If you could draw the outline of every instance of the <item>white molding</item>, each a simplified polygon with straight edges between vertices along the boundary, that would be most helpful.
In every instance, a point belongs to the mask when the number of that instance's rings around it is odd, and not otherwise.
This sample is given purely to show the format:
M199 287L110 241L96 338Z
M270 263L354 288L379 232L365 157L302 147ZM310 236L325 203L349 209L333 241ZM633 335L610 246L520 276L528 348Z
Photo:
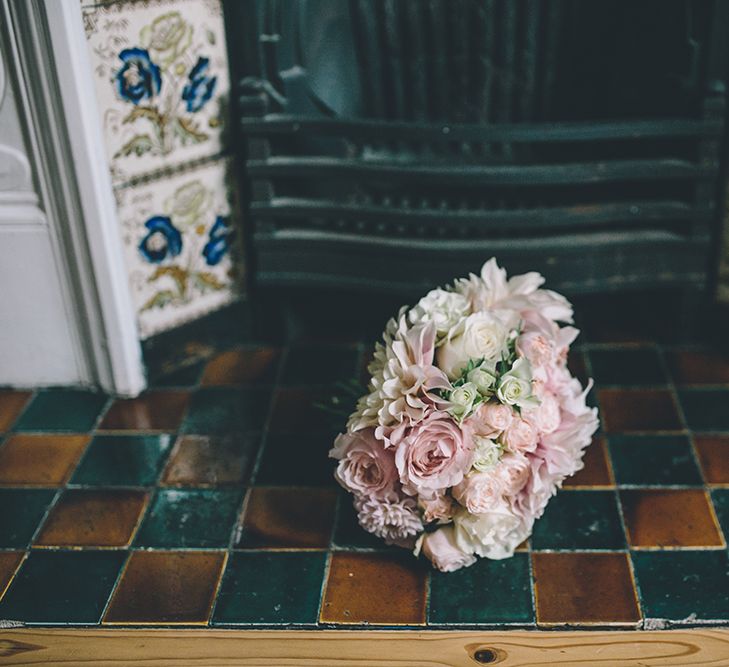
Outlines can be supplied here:
M111 393L132 396L138 394L146 385L134 309L131 298L111 181L107 166L86 39L78 0L8 0L10 5L31 112L29 124L33 132L44 203L49 219L61 222L64 226L58 231L61 252L75 292L76 316L92 367L92 381Z

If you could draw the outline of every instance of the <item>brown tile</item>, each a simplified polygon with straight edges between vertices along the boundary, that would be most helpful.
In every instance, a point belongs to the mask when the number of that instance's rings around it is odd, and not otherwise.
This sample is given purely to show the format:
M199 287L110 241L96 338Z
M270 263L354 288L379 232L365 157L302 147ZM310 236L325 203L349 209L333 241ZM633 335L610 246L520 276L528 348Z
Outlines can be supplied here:
M271 432L328 432L333 430L333 417L315 406L316 403L326 403L331 397L331 390L306 388L281 388L276 391L274 398L273 412L270 427ZM341 426L347 421L343 418Z
M548 625L559 624L614 624L633 625L641 620L627 557L625 553L549 553L541 552L532 554L538 624Z
M729 484L729 436L694 436L694 440L698 456L706 482L710 484Z
M199 551L153 552L135 551L131 556L109 606L104 623L132 623L136 624L159 623L206 624L219 582L225 559L225 553Z
M261 347L253 349L231 350L216 355L206 366L201 382L202 386L236 385L240 384L273 382L276 366L280 353L278 349L270 347Z
M606 443L604 437L596 436L586 450L583 459L584 467L574 475L566 479L563 485L565 488L574 487L607 487L615 485L608 460Z
M146 503L146 494L140 491L122 490L110 490L96 491L75 489L66 491L52 510L35 544L43 546L96 546L119 547L129 545Z
M55 486L65 484L89 441L91 436L81 435L40 435L16 434L8 438L0 448L0 485L22 485Z
M714 353L683 350L678 350L668 354L668 362L673 378L677 384L729 384L729 357Z
M7 390L0 390L0 432L8 431L27 403L31 396L31 392Z
M668 391L653 390L605 389L598 391L598 398L601 411L602 422L604 430L610 433L640 431L670 431L683 430L672 396Z
M187 409L190 396L188 392L180 391L153 391L144 394L134 399L120 399L115 401L105 416L99 428L105 430L133 430L137 431L154 430L174 431L178 428Z
M705 491L701 489L661 490L654 489L622 490L620 495L628 542L632 547L680 547L723 546L723 541Z
M237 544L238 548L328 548L334 519L336 499L336 491L332 489L301 489L282 487L272 488L251 488L246 502L241 537Z
M210 485L215 486L243 483L256 455L259 436L207 436L185 435L178 439L162 478L162 485Z
M23 552L15 551L7 551L3 552L0 552L0 599L2 598L15 573L23 558Z
M331 557L331 562L319 620L324 623L359 624L412 625L425 623L426 574L422 564L407 553L356 553L334 552Z

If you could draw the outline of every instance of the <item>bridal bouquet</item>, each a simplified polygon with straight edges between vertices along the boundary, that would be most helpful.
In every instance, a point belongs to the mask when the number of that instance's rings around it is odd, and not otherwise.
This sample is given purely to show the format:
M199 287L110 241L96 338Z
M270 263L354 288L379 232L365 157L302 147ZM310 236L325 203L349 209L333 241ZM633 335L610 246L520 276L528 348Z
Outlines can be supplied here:
M536 272L508 278L493 258L484 265L479 276L473 274L444 289L433 289L412 308L405 307L389 322L367 370L371 375L367 394L360 399L347 424L347 431L337 437L329 456L338 460L335 477L353 495L360 525L386 542L424 553L438 569L448 572L473 564L478 556L499 559L511 556L518 545L530 535L534 523L565 478L582 468L582 454L598 425L597 410L586 406L586 391L570 373L566 365L569 346L580 332L573 327L558 324L572 322L572 307L562 295L539 288L545 280Z

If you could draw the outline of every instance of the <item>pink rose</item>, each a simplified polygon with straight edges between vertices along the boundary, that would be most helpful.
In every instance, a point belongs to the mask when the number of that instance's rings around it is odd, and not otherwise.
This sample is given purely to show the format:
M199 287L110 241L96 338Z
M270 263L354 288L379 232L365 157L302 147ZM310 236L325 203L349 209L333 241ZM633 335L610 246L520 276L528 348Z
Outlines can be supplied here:
M502 442L509 451L516 452L532 452L536 449L538 440L538 433L532 424L518 416L512 422L503 434L501 438Z
M529 409L522 412L524 419L533 425L540 434L548 434L553 432L559 427L561 420L560 405L555 395L545 390L538 393L540 404L538 407Z
M448 414L441 412L432 412L427 418L411 429L408 435L401 440L395 451L395 461L405 492L411 495L446 489L459 483L471 466L473 455L473 447L470 430L467 426L462 429L454 422Z
M535 367L545 366L551 364L555 355L555 351L553 343L549 341L547 337L538 331L529 331L520 335L516 342L516 350L519 355L524 357Z
M466 477L457 485L452 490L455 499L472 514L481 514L487 512L500 502L504 492L504 487L502 479L496 472L501 466L501 462L495 469L487 472L480 472L471 474Z
M528 480L531 469L529 459L522 454L506 454L501 460L499 464L494 471L500 482L503 494L507 496L512 496L518 493L524 487Z
M477 560L474 554L462 551L457 545L453 526L446 526L424 536L422 542L422 551L438 570L445 572L451 572L474 564Z
M424 529L417 509L415 499L408 497L398 497L395 493L389 497L381 500L372 498L356 498L354 505L358 513L358 521L365 530L383 539L389 544L394 544L400 546L413 546L415 536Z
M352 433L341 434L335 439L334 448L329 451L330 457L340 460L334 475L338 482L346 489L356 494L370 498L385 498L395 490L398 478L393 450L388 450L374 436L373 429L365 429Z
M426 524L435 521L446 521L451 519L455 510L453 499L442 491L438 491L428 495L419 495L418 500L418 505L423 511L423 519Z
M497 436L509 427L515 414L511 407L500 403L492 402L488 402L481 406L467 422L475 434L487 438L492 438Z

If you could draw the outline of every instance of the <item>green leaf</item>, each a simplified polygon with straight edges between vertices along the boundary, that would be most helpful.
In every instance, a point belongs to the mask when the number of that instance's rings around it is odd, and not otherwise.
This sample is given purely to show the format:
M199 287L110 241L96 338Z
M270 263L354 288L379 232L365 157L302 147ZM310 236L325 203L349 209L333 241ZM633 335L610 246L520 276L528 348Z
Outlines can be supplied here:
M197 287L204 291L210 290L215 291L219 291L225 289L226 285L218 280L218 278L213 274L209 272L199 272L193 275Z
M198 128L197 124L194 122L178 116L175 120L174 131L184 145L188 143L195 144L200 143L208 139L209 135Z
M163 290L156 293L142 306L141 311L146 311L155 308L161 308L175 301L176 297L175 293L170 290Z
M153 150L154 146L152 138L147 134L140 134L134 136L115 153L114 158L125 157L133 154L139 156L141 156Z
M147 280L148 282L152 282L166 275L175 281L180 297L182 297L186 294L189 275L186 270L176 265L172 265L168 266L159 266L151 276Z
M135 106L130 112L122 121L122 123L127 124L135 122L138 118L145 118L158 125L164 124L164 119L162 115L155 107L141 106Z

